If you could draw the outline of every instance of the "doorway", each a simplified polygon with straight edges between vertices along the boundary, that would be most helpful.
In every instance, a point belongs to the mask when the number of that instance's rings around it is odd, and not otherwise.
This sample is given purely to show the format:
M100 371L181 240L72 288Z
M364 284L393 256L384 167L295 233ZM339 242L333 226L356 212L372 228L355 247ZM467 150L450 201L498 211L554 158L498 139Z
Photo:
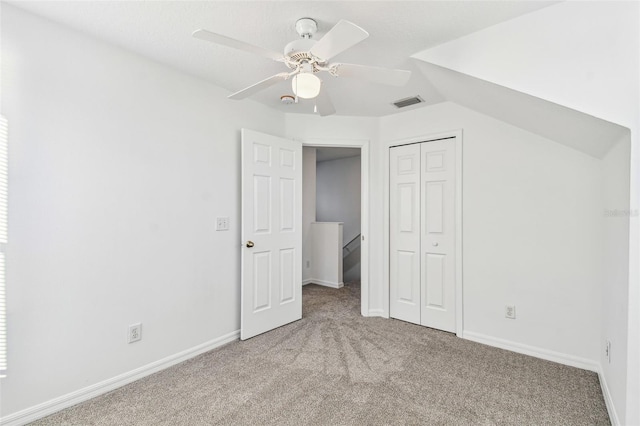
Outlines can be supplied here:
M338 141L312 140L303 143L303 285L314 282L311 254L312 250L311 230L312 226L319 227L336 225L340 232L339 245L334 245L340 256L340 267L344 280L359 279L361 287L360 308L362 316L377 315L369 311L368 212L368 172L369 166L368 141ZM354 172L359 174L359 186L345 184L344 179L353 180ZM323 176L316 188L318 168ZM344 180L341 189L335 190L340 180ZM348 197L349 192L357 192L356 196ZM336 222L342 222L338 227ZM331 283L324 284L333 287Z
M303 222L304 211L303 188L304 159L302 142L266 134L242 128L241 137L242 208L241 233L242 244L241 267L241 339L244 340L302 318ZM368 233L368 172L369 168L368 141L330 142L316 141L305 144L316 146L358 148L361 152L361 221L362 256L361 263L361 296L353 298L355 308L359 303L362 316L369 316Z
M315 148L307 147L303 150L316 150L316 222L338 225L341 230L342 237L339 247L342 263L341 274L342 280L345 284L360 282L361 226L361 157L359 148Z

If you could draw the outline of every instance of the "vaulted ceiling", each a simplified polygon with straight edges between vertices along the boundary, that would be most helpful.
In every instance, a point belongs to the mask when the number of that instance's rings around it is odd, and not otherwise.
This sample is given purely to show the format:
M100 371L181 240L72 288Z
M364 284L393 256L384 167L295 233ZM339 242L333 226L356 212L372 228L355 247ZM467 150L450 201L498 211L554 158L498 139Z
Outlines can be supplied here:
M205 80L228 90L232 93L284 70L284 65L268 59L192 38L193 30L202 28L276 51L281 51L287 43L298 38L294 25L300 17L312 17L318 24L317 40L342 18L351 21L369 31L370 37L336 57L335 61L413 70L412 78L406 86L398 88L327 75L322 77L339 115L366 116L383 116L397 111L391 102L418 94L430 105L446 99L420 70L410 56L425 49L550 5L556 2L533 1L256 1L11 1L13 5L60 23ZM288 113L313 113L313 101L303 101L296 105L282 105L279 96L292 93L289 82L282 83L255 95L251 99ZM43 38L43 43L56 41Z
M287 70L282 63L194 38L191 32L202 28L278 52L289 42L299 38L294 24L300 17L312 17L318 24L317 40L343 18L368 30L370 37L335 57L334 61L412 70L412 77L405 87L393 87L346 78L335 78L327 74L322 75L323 83L334 103L337 115L348 116L378 117L400 112L391 102L418 94L425 102L401 110L413 109L446 101L454 102L599 158L628 130L622 127L561 105L420 60L419 54L444 43L557 3L553 1L202 1L8 1L8 3L207 81L233 93L268 77ZM284 81L248 98L285 113L314 114L314 100L301 100L299 104L283 105L279 97L291 93L290 82ZM43 36L43 43L55 43Z
M628 132L626 128L567 107L502 86L426 62L418 61L416 63L421 72L434 84L446 99L481 113L549 139L597 158L602 158L619 139Z

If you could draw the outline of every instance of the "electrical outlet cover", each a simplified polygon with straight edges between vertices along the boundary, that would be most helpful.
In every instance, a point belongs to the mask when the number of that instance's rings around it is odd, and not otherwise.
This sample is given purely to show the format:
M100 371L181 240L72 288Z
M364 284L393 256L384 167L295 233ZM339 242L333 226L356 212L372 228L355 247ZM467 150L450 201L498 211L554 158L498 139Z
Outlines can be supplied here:
M506 305L505 308L505 317L510 319L514 319L516 318L516 314L515 307L514 305Z
M141 323L135 323L137 324L133 324L129 325L127 339L128 343L131 343L136 342L141 340Z

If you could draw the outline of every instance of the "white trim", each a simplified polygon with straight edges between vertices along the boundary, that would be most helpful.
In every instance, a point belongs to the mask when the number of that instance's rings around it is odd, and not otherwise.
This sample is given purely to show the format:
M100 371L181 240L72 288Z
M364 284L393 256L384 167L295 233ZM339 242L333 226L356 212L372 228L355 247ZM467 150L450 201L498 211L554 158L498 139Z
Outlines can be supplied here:
M389 319L389 269L389 233L390 228L389 175L390 171L389 158L389 149L393 146L432 141L438 139L455 137L456 165L456 206L455 210L456 232L456 260L455 264L456 284L456 335L461 338L464 330L463 305L463 252L462 248L463 238L462 232L463 174L462 165L463 151L463 131L460 129L434 134L422 135L410 138L383 142L384 181L383 188L384 197L383 248L383 262L382 293L383 297L382 304L384 312L381 316Z
M600 367L598 363L589 359L575 356L528 345L494 337L474 332L464 331L462 338L479 343L542 359L554 362L591 371L598 373L600 371Z
M574 356L541 348L514 342L504 339L497 338L479 333L464 331L461 337L468 340L487 345L547 360L574 367L596 372L598 375L600 385L609 417L612 425L617 426L621 424L604 375L601 364L589 359Z
M238 330L183 351L114 377L45 402L1 418L0 425L7 426L16 426L26 424L82 402L106 393L140 379L206 352L239 339L240 331Z
M456 176L455 213L456 229L455 256L456 266L455 270L456 280L456 336L461 337L464 329L463 302L464 297L463 284L463 233L462 235L463 225L462 211L463 205L463 164L462 160L463 156L463 139L462 130L454 132L456 137L455 141L456 165Z
M315 281L311 278L309 278L302 281L302 286L304 286L312 283Z
M311 278L310 282L321 286L329 287L337 289L341 288L344 286L344 282L334 282L322 280L312 279Z
M366 316L371 317L384 317L384 309L371 309Z
M510 341L505 339L501 339L474 332L465 331L461 337L468 340L487 345L547 360L574 367L596 372L598 375L600 385L609 417L612 425L617 426L621 424L604 375L601 364L589 359L579 357Z
M9 134L8 121L4 115L0 114L0 378L6 377L7 363L7 327L6 272L6 248L8 241L8 201L9 197L8 178L8 138Z
M361 244L361 315L365 316L369 316L370 296L369 298L370 288L369 270L370 266L370 253L369 242L370 238L369 229L369 179L370 181L369 171L370 165L369 140L333 139L317 139L311 138L302 141L303 146L312 147L326 147L357 148L361 148L361 233L362 237Z
M607 409L612 426L617 426L621 424L616 411L615 406L612 399L601 365L599 365L599 373L598 371L599 380L604 399Z

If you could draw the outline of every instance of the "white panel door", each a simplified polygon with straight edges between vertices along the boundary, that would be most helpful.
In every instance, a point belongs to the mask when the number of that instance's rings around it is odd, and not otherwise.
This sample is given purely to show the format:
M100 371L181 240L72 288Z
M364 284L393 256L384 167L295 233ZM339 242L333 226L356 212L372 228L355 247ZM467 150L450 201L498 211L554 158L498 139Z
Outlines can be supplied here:
M455 139L445 139L420 144L421 156L421 321L422 325L450 332L456 332L455 297L455 187Z
M390 152L390 316L399 319L417 324L421 324L420 271L420 160L420 144L391 147Z
M244 340L302 318L302 285L301 257L302 237L301 229L302 213L302 143L242 129L242 232L241 339Z

